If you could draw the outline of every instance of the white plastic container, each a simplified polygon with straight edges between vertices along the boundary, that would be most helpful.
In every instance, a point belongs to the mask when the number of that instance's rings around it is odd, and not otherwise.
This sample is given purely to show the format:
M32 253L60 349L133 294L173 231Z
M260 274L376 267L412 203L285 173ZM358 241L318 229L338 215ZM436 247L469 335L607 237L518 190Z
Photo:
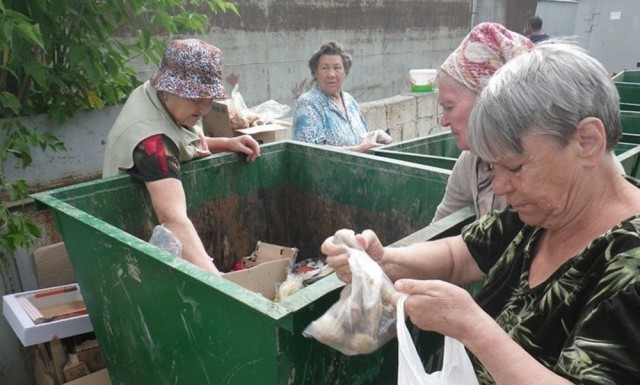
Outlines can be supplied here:
M410 77L411 88L411 92L423 93L426 92L433 92L435 89L435 81L437 70L435 69L411 69L409 73Z

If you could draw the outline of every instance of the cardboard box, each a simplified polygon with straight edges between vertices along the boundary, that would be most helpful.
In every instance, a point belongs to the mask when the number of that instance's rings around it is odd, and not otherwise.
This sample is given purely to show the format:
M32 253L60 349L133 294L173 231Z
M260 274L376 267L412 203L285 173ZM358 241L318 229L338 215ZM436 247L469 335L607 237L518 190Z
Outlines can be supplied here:
M293 248L276 245L258 241L255 250L250 256L243 258L242 263L246 268L242 270L230 272L223 275L223 277L250 290L261 294L266 298L272 300L275 298L276 290L276 286L285 281L290 266L294 263L298 252L298 248Z
M288 127L284 125L278 124L266 124L253 127L242 129L234 130L238 133L243 134L249 134L257 141L261 144L266 143L274 142L274 141L286 139Z
M70 381L86 376L90 374L90 372L87 366L84 362L79 361L76 354L69 354L68 359L62 369L63 371L65 381L69 382Z
M105 368L105 363L102 356L97 340L91 339L75 345L75 352L77 356L78 360L86 365L90 372L95 372L101 369Z
M103 369L101 370L71 381L62 383L61 385L112 385L107 369ZM52 377L43 366L43 361L36 359L34 367L34 376L36 385L56 385L56 383Z
M87 376L82 377L64 384L62 385L112 385L107 369L103 369Z
M66 351L65 346L69 347L68 339L64 345L59 338L55 338L47 343L36 344L35 349L34 376L37 385L71 385L90 384L107 385L111 383L106 370L102 364L102 368L92 373L89 368L86 362L82 362L80 356ZM97 343L90 343L88 350L94 351L97 347Z
M203 132L206 136L215 137L232 137L237 134L232 130L229 115L228 106L225 102L213 101L210 113L204 116L202 120L203 126Z
M71 284L77 282L63 241L58 243L47 245L36 249L33 254L37 280L39 288L45 288Z
M290 123L285 120L279 121L283 124L267 124L242 129L232 130L231 125L228 106L225 102L213 101L210 113L203 117L203 132L206 136L217 137L231 137L246 134L250 135L261 144L289 138Z
M51 341L55 337L62 338L94 331L89 318L84 308L80 291L77 284L62 286L7 295L3 296L3 314L24 346L30 346Z

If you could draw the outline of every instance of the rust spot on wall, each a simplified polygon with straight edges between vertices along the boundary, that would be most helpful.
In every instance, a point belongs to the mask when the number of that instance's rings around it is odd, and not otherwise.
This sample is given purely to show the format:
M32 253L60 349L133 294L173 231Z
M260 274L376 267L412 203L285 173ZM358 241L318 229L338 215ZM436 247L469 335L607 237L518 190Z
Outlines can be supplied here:
M361 2L322 2L306 3L274 1L267 4L254 2L236 5L240 16L229 13L210 14L211 24L216 27L230 29L240 29L248 31L301 31L319 29L342 30L372 29L403 30L412 28L427 29L468 27L470 20L470 1L426 1L388 1L365 4Z

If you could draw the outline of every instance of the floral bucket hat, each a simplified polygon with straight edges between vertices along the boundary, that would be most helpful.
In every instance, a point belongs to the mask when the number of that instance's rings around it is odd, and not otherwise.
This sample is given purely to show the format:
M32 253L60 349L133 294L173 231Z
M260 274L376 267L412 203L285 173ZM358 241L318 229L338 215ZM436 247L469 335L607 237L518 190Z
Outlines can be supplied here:
M158 90L189 99L226 99L227 95L221 80L222 72L221 68L223 59L221 51L212 45L197 39L186 39L184 40L174 40L170 41L163 57L160 68L155 72L151 79L151 86Z

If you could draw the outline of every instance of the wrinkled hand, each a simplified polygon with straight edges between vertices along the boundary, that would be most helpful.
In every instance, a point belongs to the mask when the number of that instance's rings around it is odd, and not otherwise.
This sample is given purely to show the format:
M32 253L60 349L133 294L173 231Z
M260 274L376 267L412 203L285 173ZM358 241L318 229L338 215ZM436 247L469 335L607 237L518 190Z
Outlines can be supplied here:
M376 131L371 131L367 133L367 134L360 144L358 146L359 151L362 152L366 152L373 148L375 148L379 147L383 145L382 143L377 143L376 140Z
M348 262L348 255L345 247L334 243L334 235L325 240L321 246L321 252L327 256L327 264L333 268L339 278L346 283L351 283L351 273ZM364 251L375 261L380 264L384 257L385 250L377 236L372 230L365 230L360 234L356 234L356 239Z
M249 135L241 135L233 138L229 138L227 150L235 152L243 153L247 155L247 161L253 161L260 156L260 147L258 142Z
M412 323L423 330L432 331L461 340L466 337L474 325L478 324L481 319L489 317L476 303L465 289L450 283L438 280L422 280L400 279L394 285L397 292L391 299L395 306L401 293L410 294L405 303L405 312L410 318Z

